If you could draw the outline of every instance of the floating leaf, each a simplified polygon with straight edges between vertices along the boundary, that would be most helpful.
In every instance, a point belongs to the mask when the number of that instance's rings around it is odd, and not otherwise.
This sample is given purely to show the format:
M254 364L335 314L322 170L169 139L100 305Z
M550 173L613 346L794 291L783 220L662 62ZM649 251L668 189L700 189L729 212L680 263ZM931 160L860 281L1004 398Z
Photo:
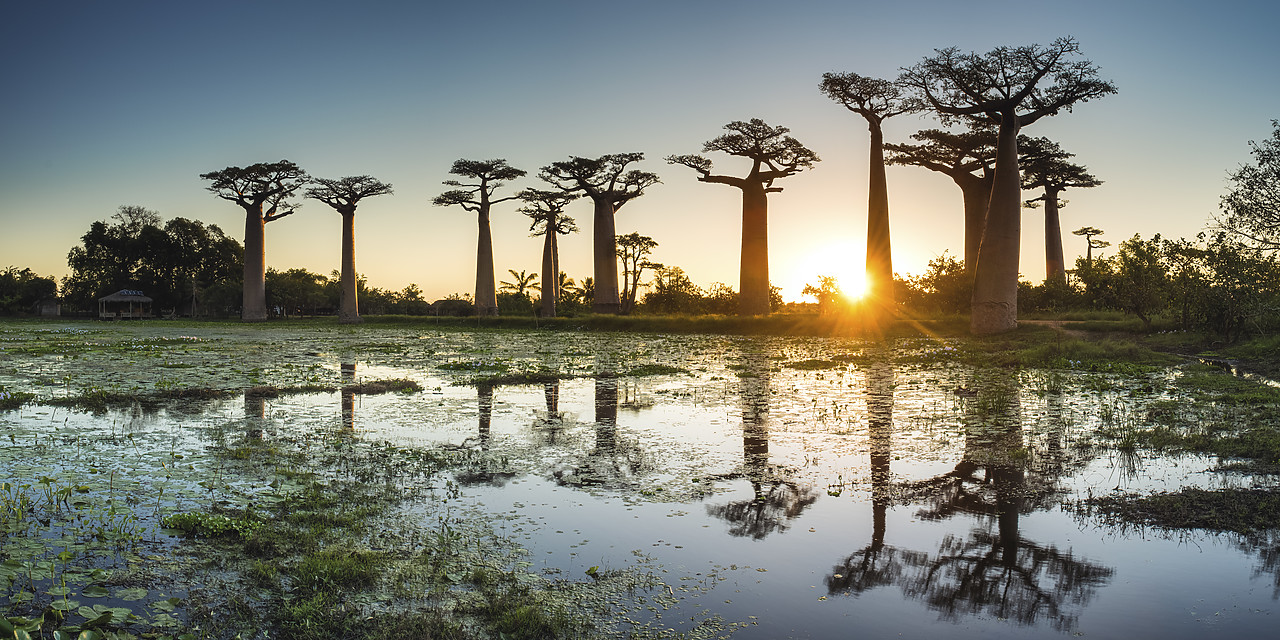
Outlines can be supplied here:
M92 598L106 597L110 593L106 588L96 585L86 587L82 590L81 595Z
M135 588L128 588L118 590L115 595L122 600L127 601L135 601L140 600L146 597L149 592L144 588L137 587Z

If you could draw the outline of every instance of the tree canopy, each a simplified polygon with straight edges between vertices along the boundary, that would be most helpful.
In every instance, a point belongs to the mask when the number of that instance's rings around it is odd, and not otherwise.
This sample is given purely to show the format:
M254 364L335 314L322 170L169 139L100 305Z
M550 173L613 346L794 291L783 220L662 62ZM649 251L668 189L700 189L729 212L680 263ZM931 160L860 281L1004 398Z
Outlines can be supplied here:
M1280 249L1280 120L1272 120L1272 136L1260 142L1250 141L1251 153L1254 157L1254 163L1243 165L1229 175L1230 191L1221 199L1222 214L1217 221L1221 229L1266 249Z

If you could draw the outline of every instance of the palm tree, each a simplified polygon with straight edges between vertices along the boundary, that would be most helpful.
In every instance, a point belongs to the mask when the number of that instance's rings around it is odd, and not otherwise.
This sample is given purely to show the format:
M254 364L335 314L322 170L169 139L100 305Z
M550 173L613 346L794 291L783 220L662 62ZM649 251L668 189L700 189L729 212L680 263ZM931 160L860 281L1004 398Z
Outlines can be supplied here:
M508 165L504 159L498 159L481 161L458 159L452 166L450 173L470 178L472 182L464 183L454 180L447 180L442 183L447 186L460 187L446 192L436 197L432 202L438 206L460 205L464 210L476 213L478 226L477 261L474 303L478 316L498 315L493 260L492 236L490 226L490 210L492 205L513 199L517 196L493 199L493 193L507 181L524 176L526 172Z
M723 127L730 132L705 143L703 152L719 151L751 160L751 170L742 178L711 174L712 160L700 155L667 156L668 163L684 165L698 172L700 182L731 185L742 191L743 209L739 315L764 315L770 312L770 292L768 254L767 193L780 192L783 188L772 186L775 180L793 175L819 161L818 155L787 134L790 129L770 126L758 118L747 121L733 121Z
M354 217L358 203L363 198L392 193L392 186L366 175L345 177L337 180L318 178L314 181L315 185L305 192L304 196L324 202L343 216L340 281L341 285L339 323L358 323L362 321L358 314L357 283L354 252Z
M513 282L503 281L500 282L500 290L505 293L510 293L518 296L522 296L526 295L526 290L536 287L538 276L525 270L517 271L510 269L508 271L513 277Z

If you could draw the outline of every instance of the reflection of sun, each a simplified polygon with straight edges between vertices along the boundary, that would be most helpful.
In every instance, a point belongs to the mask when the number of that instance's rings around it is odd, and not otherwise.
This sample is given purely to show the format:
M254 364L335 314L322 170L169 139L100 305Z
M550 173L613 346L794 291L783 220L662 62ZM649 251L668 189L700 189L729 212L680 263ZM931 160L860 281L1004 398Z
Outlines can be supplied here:
M856 247L853 242L837 240L815 248L806 257L798 267L797 274L807 284L819 287L819 276L834 276L843 295L851 300L859 299L866 294L865 263L865 251Z

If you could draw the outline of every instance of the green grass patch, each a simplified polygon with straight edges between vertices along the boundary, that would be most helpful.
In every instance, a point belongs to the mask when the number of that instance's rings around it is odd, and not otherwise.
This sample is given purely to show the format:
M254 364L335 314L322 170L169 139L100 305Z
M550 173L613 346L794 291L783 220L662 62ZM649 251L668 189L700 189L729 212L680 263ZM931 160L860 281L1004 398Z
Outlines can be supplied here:
M1189 488L1175 493L1160 493L1144 496L1110 496L1089 498L1081 502L1080 507L1084 513L1108 520L1169 529L1202 529L1248 534L1280 527L1280 493L1262 489L1243 489L1209 490Z

